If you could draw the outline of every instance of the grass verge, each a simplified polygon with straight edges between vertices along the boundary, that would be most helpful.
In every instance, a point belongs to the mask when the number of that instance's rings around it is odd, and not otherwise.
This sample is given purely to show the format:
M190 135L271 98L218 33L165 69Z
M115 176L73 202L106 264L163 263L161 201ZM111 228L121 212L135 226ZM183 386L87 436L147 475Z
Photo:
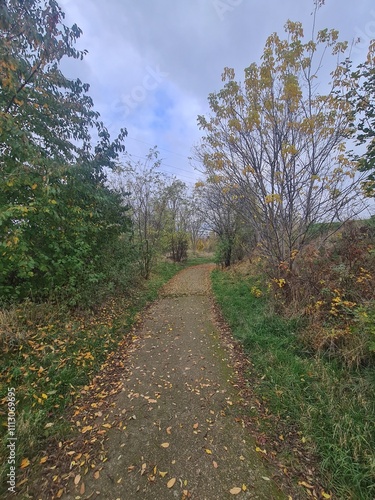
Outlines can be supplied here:
M156 298L160 287L184 266L164 261L158 265L150 280L134 288L127 296L110 300L95 312L82 311L73 315L63 305L26 303L0 312L0 339L2 350L0 381L1 417L0 438L0 471L1 475L0 494L8 489L7 478L11 464L7 462L10 456L8 427L7 423L8 413L8 389L14 388L16 404L16 424L15 428L16 446L15 466L17 471L16 478L22 477L19 468L27 469L43 450L46 442L52 438L57 440L66 438L71 432L71 427L69 422L60 417L65 414L67 407L73 403L84 387L98 372L109 355L116 350L120 342L130 331L140 312L148 303Z
M333 496L342 499L373 499L375 495L375 466L374 451L375 447L374 424L375 419L374 396L374 371L369 368L351 370L321 357L312 357L304 351L298 337L299 321L281 318L272 312L266 292L261 290L259 278L245 278L231 273L215 270L212 274L213 291L217 301L235 337L242 342L251 359L254 368L256 384L253 388L258 397L286 428L298 433L302 442L318 456L320 472L325 482L333 490Z

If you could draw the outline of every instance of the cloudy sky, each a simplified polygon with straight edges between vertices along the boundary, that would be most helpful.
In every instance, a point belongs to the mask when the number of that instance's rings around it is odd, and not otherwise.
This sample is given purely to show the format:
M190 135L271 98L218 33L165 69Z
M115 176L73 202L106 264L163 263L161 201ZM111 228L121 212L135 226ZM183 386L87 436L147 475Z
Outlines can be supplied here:
M127 151L137 159L144 158L150 147L157 145L163 160L162 169L191 185L200 175L192 167L188 158L192 153L192 147L199 142L201 134L197 126L197 115L208 113L207 98L209 93L221 88L221 74L224 67L234 67L238 79L242 79L243 69L253 62L259 62L266 39L273 32L282 33L285 20L302 21L306 34L311 33L313 0L105 0L60 0L59 3L66 15L65 24L77 23L84 32L77 46L88 50L88 54L83 61L71 61L64 64L63 71L66 76L79 78L90 85L90 93L103 120L113 135L126 126L129 136L126 141ZM318 15L318 28L337 28L343 40L351 41L360 37L360 43L352 50L352 58L359 62L365 58L367 46L371 38L375 38L375 6L372 0L327 0Z

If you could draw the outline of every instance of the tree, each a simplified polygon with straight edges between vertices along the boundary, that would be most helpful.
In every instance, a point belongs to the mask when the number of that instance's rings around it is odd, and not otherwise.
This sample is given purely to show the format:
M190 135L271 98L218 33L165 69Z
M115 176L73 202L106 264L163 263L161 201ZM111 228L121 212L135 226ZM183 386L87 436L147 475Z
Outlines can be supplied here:
M242 238L241 234L245 228L248 232L252 231L244 227L245 222L241 215L240 205L241 200L238 198L236 190L228 187L224 179L218 175L206 178L206 182L199 181L195 186L196 197L200 199L200 207L201 215L204 220L205 227L216 234L219 239L216 253L218 262L225 267L229 267L236 258L235 254L239 249L238 244Z
M197 153L209 177L220 176L223 189L233 190L242 203L238 205L242 216L251 224L264 254L276 272L283 268L292 271L294 257L306 243L311 225L318 221L332 222L347 216L346 209L354 204L358 193L355 189L359 182L355 162L350 161L345 153L347 140L351 134L349 115L351 108L349 101L337 98L346 94L350 85L347 73L340 63L336 63L331 74L331 83L324 86L325 93L320 93L317 80L323 57L328 49L336 58L345 52L347 44L339 41L336 30L320 30L310 41L305 41L302 24L288 21L285 27L287 39L283 40L275 32L267 40L260 65L254 63L245 69L244 83L236 82L234 70L226 68L222 77L225 84L223 89L209 95L210 117L198 116L198 122L205 135Z
M156 148L150 149L145 162L138 161L134 163L130 156L125 164L124 179L119 181L122 185L122 191L126 196L126 202L131 206L131 214L134 225L135 235L135 241L138 251L138 257L141 267L141 271L144 278L148 279L155 263L157 257L161 250L161 238L164 226L163 222L166 210L167 201L165 193L166 187L166 181L165 177L159 170L160 164L159 153Z
M365 146L366 150L363 154L354 154L355 160L359 162L359 169L367 174L366 178L363 184L364 190L367 196L373 197L375 192L375 39L370 44L368 54L366 61L359 65L354 72L351 68L353 63L346 61L344 67L347 72L351 71L352 86L346 97L353 105L353 125L355 132L357 141L357 145Z
M204 216L199 197L194 194L188 200L187 228L191 245L192 252L195 254L198 249L198 244L201 237L204 232Z
M111 142L108 132L99 117L88 94L89 86L78 80L68 80L60 71L59 64L63 57L83 58L85 52L76 51L74 44L82 32L75 24L71 29L63 24L64 15L55 0L5 0L0 3L0 171L2 188L0 194L0 290L4 296L21 298L31 294L35 297L44 297L54 290L72 295L82 288L82 279L96 284L102 278L103 242L117 242L121 234L129 231L129 220L117 194L110 191L106 185L106 169L115 167L119 152L124 150L123 141L127 131L122 130L117 139ZM92 144L92 134L98 135L97 145Z
M170 253L171 257L174 262L180 262L187 259L188 243L188 230L190 210L187 192L187 186L180 180L173 178L171 182L166 187L165 194L166 204L165 227L164 232L167 243L167 249Z

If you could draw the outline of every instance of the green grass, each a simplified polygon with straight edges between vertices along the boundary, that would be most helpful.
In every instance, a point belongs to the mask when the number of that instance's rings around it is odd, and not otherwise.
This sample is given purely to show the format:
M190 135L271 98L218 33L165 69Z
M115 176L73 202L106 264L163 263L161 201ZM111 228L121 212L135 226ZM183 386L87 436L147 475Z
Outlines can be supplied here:
M257 298L250 293L253 285L259 286L259 279L246 279L216 270L212 274L214 294L236 338L241 340L253 363L257 381L254 389L274 415L279 416L287 427L298 429L301 435L318 455L322 475L328 485L340 499L373 499L375 495L375 446L374 425L375 419L374 396L374 371L369 368L355 371L350 371L337 363L333 363L318 357L311 357L303 350L298 338L299 321L283 319L272 312L266 293Z
M100 369L110 353L116 350L120 342L130 331L132 325L145 305L156 298L160 287L183 267L178 264L166 262L158 264L150 280L133 288L128 297L118 297L109 301L97 312L82 311L73 315L62 305L24 303L10 310L0 311L0 338L2 353L0 376L1 421L0 432L0 463L1 485L5 485L4 476L9 470L7 462L8 452L7 446L6 407L7 388L15 387L17 406L16 412L17 460L17 467L23 458L28 458L31 462L42 451L48 438L65 439L72 433L70 423L60 416L65 414L69 405L73 402L83 386L88 383Z
M193 254L189 256L185 264L185 265L189 266L203 264L214 263L214 255L212 254L202 253L198 253L195 255Z

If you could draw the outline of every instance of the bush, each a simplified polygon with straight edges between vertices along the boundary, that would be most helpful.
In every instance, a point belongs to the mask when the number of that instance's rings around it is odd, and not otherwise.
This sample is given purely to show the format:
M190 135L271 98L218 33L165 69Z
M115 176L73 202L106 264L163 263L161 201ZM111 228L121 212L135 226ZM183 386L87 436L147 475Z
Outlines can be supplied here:
M349 222L334 236L329 239L324 246L319 248L316 242L311 244L295 257L292 273L285 274L285 278L276 278L272 282L276 307L285 314L305 316L309 320L309 324L302 334L302 338L306 346L313 351L318 351L339 359L351 367L374 363L375 359L374 341L375 331L372 320L375 315L375 261L374 236L367 226L357 222Z

